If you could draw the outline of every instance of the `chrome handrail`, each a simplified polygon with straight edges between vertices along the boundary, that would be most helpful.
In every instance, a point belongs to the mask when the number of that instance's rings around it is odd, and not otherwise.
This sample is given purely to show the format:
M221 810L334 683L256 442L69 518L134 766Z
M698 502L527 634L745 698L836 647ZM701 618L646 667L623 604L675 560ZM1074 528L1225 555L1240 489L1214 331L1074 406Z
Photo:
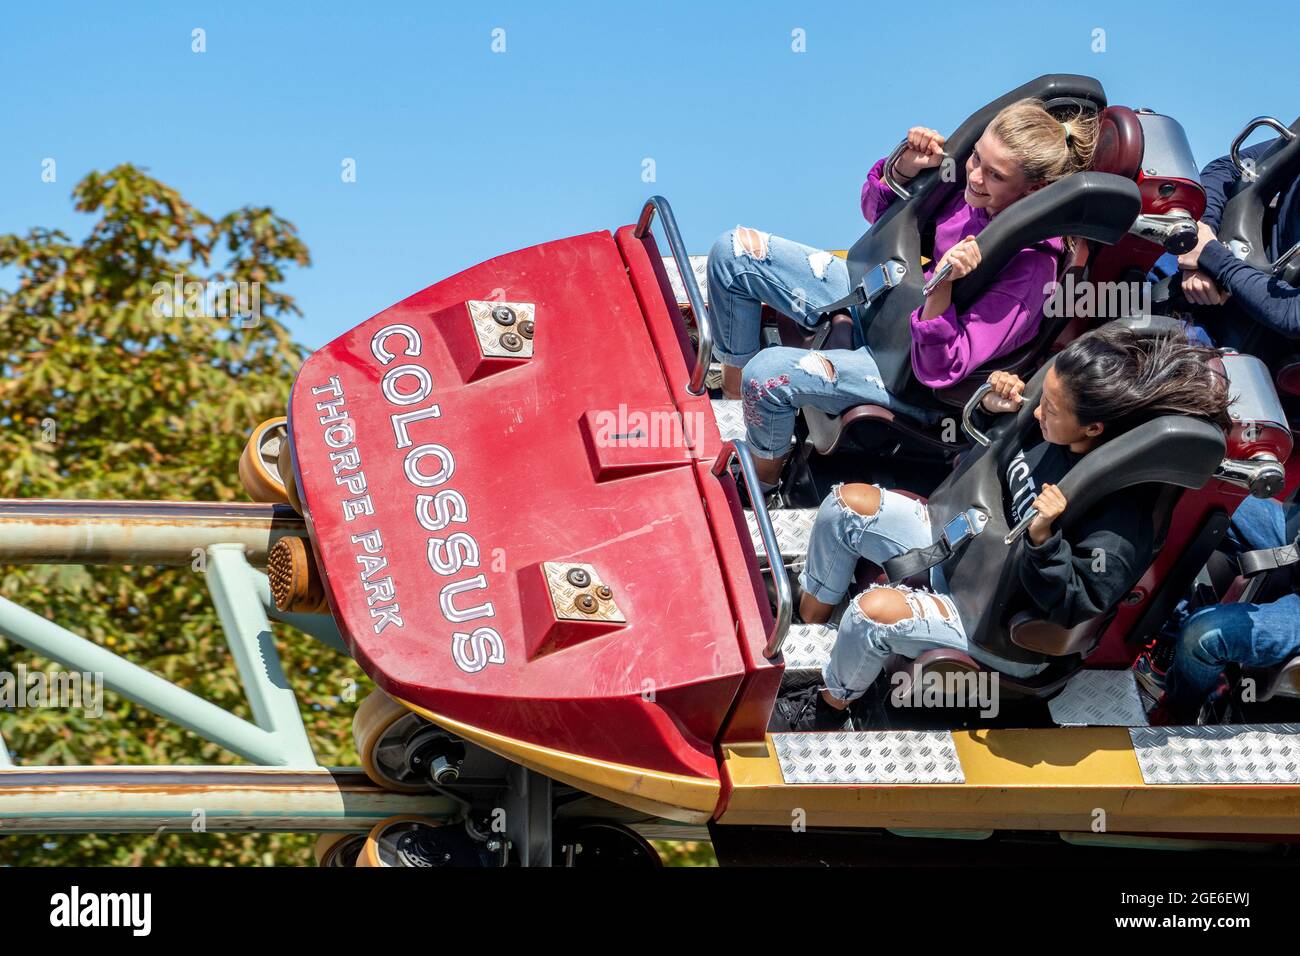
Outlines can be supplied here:
M696 363L687 386L691 394L704 395L706 377L712 360L713 338L710 316L703 302L674 216L667 200L661 196L652 196L645 202L634 231L635 238L642 239L648 234L656 211L660 214L666 238L693 313L698 333Z
M756 473L751 452L743 440L730 440L724 443L712 467L713 476L719 476L728 469L733 457L739 460L741 473L746 485L759 528L759 532L772 574L777 596L777 611L773 625L767 636L764 657L774 659L779 655L790 626L793 610L793 596L788 574L781 556L779 544Z
M1266 116L1257 116L1251 120L1238 136L1233 140L1230 150L1231 160L1238 171L1245 175L1246 171L1242 163L1240 149L1246 138L1256 129L1262 126L1268 126L1272 128L1289 141L1295 138L1296 134L1274 117Z

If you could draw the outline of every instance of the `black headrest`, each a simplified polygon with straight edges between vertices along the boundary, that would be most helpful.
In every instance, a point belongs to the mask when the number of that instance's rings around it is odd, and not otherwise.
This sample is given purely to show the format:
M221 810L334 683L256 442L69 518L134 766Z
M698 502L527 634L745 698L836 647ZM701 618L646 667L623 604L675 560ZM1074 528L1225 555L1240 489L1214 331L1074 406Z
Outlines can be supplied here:
M1049 110L1059 107L1068 106L1099 111L1107 107L1106 95L1100 81L1088 76L1069 74L1045 74L1030 81L998 98L973 114L945 141L945 152L954 158L963 159L969 154L989 123L1004 108L1022 99L1029 98L1040 98Z
M1100 445L1078 462L1060 482L1061 491L1070 504L1062 518L1062 530L1104 498L1131 487L1152 482L1197 490L1206 484L1226 455L1226 442L1222 429L1207 420L1180 415L1167 415L1146 422Z
M1063 529L1104 498L1126 488L1151 483L1198 489L1210 478L1226 454L1226 439L1220 427L1203 419L1188 416L1170 415L1153 419L1098 446L1073 467L1059 484L1070 505L1062 519ZM1022 439L1037 423L1032 413L1040 401L1047 372L1057 363L1054 355L1025 386L1021 410L988 432L1001 451L998 473L1004 472L1020 442L1003 437L1010 431ZM1141 317L1113 323L1131 328L1142 338L1162 337L1181 330L1181 324L1164 317Z
M1245 262L1262 271L1269 271L1271 266L1264 234L1265 213L1272 199L1300 176L1300 117L1289 128L1296 136L1290 140L1280 136L1253 165L1253 179L1240 179L1224 207L1218 234L1221 241L1239 240L1248 245Z
M954 160L956 179L948 181L958 188L965 188L965 161L988 125L1001 110L1024 98L1040 98L1049 110L1065 105L1099 112L1107 107L1106 95L1101 83L1092 77L1069 74L1045 74L1003 95L972 114L945 140L944 153ZM913 192L920 192L929 180L939 180L940 168L922 171L914 181Z
M1140 191L1134 181L1110 173L1084 172L1068 176L1017 201L998 214L978 235L981 263L971 274L953 284L953 302L959 312L968 309L1011 259L1023 249L1049 238L1075 236L1112 245L1123 237L1141 211L1142 201Z

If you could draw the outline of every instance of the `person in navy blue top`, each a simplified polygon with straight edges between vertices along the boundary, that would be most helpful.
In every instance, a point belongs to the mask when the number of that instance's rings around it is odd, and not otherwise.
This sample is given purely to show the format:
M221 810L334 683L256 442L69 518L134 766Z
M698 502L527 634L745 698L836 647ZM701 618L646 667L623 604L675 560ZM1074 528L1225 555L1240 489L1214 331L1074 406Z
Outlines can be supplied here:
M1196 305L1225 305L1223 313L1206 322L1219 345L1234 345L1240 338L1235 327L1242 314L1286 339L1300 339L1300 290L1238 259L1217 238L1225 202L1242 175L1229 156L1214 160L1201 171L1201 179L1207 195L1207 207L1198 227L1198 246L1178 258L1186 299ZM1300 240L1300 179L1285 188L1278 199L1275 221L1266 235L1268 260L1274 261ZM1240 151L1243 158L1256 161L1277 143L1275 139ZM1207 321L1202 309L1197 319Z
M1138 678L1159 701L1149 720L1154 724L1197 723L1215 719L1212 704L1233 693L1223 676L1227 666L1278 667L1300 653L1300 599L1294 574L1292 592L1267 604L1233 603L1205 607L1186 620L1177 641L1153 640L1134 665ZM1229 156L1207 164L1200 174L1207 196L1207 208L1198 226L1198 245L1178 259L1185 298L1195 306L1224 306L1217 309L1198 308L1195 319L1206 327L1217 344L1253 352L1266 360L1277 356L1267 338L1300 339L1300 290L1240 260L1217 237L1225 203L1243 175ZM1230 552L1283 546L1300 539L1300 504L1247 498L1233 515L1226 550ZM1265 233L1267 259L1273 262L1300 240L1300 183L1297 179L1280 192L1272 225ZM1257 161L1276 144L1276 139L1241 151L1242 158ZM1263 342L1251 334L1251 321L1267 330Z

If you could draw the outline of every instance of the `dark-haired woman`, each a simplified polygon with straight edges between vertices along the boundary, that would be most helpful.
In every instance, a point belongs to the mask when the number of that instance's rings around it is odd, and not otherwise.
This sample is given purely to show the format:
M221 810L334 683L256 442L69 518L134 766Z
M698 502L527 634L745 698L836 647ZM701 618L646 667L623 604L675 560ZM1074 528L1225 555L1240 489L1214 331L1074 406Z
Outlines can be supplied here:
M1069 628L1108 609L1126 594L1151 562L1154 537L1150 503L1131 491L1102 500L1075 524L1068 539L1053 527L1069 503L1056 485L1088 451L1146 421L1167 413L1202 417L1226 429L1229 425L1227 381L1210 363L1217 353L1179 338L1143 339L1123 327L1107 326L1079 338L1063 350L1045 376L1041 399L1034 412L1042 433L1016 452L1003 477L1003 496L1009 525L1036 509L1022 548L1012 552L1024 597L1043 618ZM830 659L823 669L824 685L778 700L778 715L794 730L837 729L848 724L847 706L872 685L893 653L912 659L929 648L950 647L968 654L986 666L1016 677L1029 677L1043 667L1004 660L968 643L962 621L946 589L941 567L931 570L929 589L913 589L902 585L874 586L858 595L844 611ZM813 527L799 611L805 623L823 623L846 593L860 557L881 564L902 552L932 544L936 536L923 503L872 484L837 485L821 506ZM998 371L988 379L993 387L982 403L990 415L1020 408L1024 383L1015 375Z

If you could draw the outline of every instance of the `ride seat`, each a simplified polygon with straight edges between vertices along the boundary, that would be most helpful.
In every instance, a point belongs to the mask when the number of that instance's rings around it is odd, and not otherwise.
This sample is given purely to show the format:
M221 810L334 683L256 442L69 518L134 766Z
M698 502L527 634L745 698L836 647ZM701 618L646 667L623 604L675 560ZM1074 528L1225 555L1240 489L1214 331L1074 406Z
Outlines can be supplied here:
M1144 136L1140 120L1135 111L1124 106L1109 106L1098 115L1098 136L1092 162L1092 169L1136 180L1141 170L1144 148Z
M1018 678L999 672L999 682L1012 697L1050 697L1059 691L1096 646L1118 610L1117 606L1070 629L1044 620L1025 610L1014 614L1007 623L1010 642L1025 650L1050 658L1049 667L1031 678ZM901 694L925 672L959 670L976 671L989 669L968 654L949 648L937 648L923 653L914 659L893 656L885 669L889 674L902 673ZM1163 546L1182 489L1174 485L1162 489L1155 502L1153 513L1153 554ZM857 566L856 581L862 590L873 584L885 585L889 583L882 569L872 562L861 560ZM928 572L903 580L903 584L915 588L928 587ZM924 496L900 492L923 502L927 500Z
M1050 665L1033 678L1013 683L1032 696L1052 695L1092 650L1118 604L1093 620L1068 628L1019 610L1024 607L1015 560L1022 543L1005 544L1008 528L1003 501L1002 474L1036 423L1033 417L1049 362L1029 381L1021 411L998 418L988 431L989 444L975 448L927 501L933 526L940 527L957 513L975 505L990 515L984 531L966 545L963 552L944 566L950 594L965 624L971 644L1007 660ZM1075 465L1059 484L1071 504L1057 524L1063 534L1104 498L1141 486L1162 486L1154 502L1152 554L1162 545L1183 489L1203 487L1223 460L1227 447L1220 428L1195 418L1171 415L1159 417L1107 442ZM1142 568L1133 583L1148 570Z

